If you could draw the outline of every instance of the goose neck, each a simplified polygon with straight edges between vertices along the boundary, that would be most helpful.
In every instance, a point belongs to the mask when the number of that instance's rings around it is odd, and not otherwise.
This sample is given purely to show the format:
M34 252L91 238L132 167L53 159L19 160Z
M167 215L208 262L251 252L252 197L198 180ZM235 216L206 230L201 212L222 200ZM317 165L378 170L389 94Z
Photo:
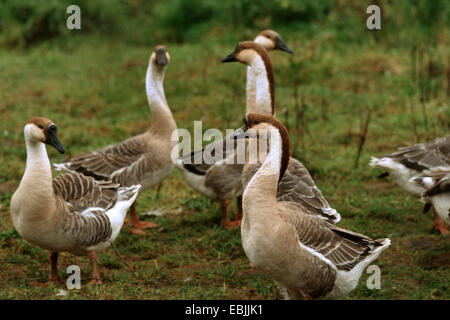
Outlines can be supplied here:
M277 192L281 166L282 148L282 140L279 131L276 129L271 129L269 152L262 165L248 183L243 195L243 201L247 201L252 199L256 199L260 202L271 201L276 201Z
M274 83L272 67L268 58L264 60L261 56L257 55L253 59L247 71L247 90L250 89L250 91L247 91L249 95L247 101L253 98L254 102L248 103L246 112L247 114L252 113L267 114L274 115Z

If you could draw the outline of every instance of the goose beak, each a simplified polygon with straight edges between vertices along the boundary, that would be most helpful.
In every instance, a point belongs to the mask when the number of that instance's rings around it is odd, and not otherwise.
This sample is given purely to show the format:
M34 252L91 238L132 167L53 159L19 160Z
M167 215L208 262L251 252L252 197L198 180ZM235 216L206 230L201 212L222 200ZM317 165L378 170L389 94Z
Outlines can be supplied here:
M156 59L156 63L160 66L165 66L167 63L167 59L165 53L163 49L158 49L157 52Z
M55 125L54 124L50 124L47 129L46 132L46 138L45 143L51 145L61 153L65 153L65 150L63 146L59 140L57 136L57 129Z
M252 134L248 131L244 131L244 128L241 128L237 130L233 135L234 140L243 139L254 138L258 137L256 135Z
M293 54L294 52L285 44L281 38L282 37L277 37L276 40L275 49L278 49L282 51L289 52L287 53Z
M235 52L232 53L227 56L227 57L222 60L222 63L230 62L234 62L237 61L235 57Z

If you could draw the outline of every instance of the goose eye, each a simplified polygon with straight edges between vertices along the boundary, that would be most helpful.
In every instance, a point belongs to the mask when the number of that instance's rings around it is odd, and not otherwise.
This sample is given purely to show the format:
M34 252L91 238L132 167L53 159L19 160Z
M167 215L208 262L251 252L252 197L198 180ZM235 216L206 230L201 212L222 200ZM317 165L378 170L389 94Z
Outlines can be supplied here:
M43 126L42 125L38 125L39 128L42 129L43 129Z

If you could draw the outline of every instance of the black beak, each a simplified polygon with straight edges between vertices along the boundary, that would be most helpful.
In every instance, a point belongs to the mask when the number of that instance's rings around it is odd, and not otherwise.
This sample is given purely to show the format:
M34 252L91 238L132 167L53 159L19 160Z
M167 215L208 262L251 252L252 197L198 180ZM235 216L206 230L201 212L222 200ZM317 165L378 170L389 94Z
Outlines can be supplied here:
M46 138L45 143L51 145L61 153L65 153L65 150L58 138L57 135L57 129L55 125L54 124L50 124L47 128L46 133Z
M256 136L251 134L247 131L245 131L240 129L236 131L233 136L234 140L242 139L253 138Z
M281 38L282 37L277 37L276 40L275 49L278 49L282 51L289 52L287 53L293 54L294 52L285 44Z
M230 62L234 62L237 61L235 57L235 52L232 53L227 56L227 57L222 60L222 63Z
M252 138L257 137L248 131L249 129L246 117L243 117L243 119L244 125L233 133L233 138L234 140L241 139Z
M159 66L163 66L167 65L167 60L166 55L164 49L158 49L157 52L156 58L156 62Z

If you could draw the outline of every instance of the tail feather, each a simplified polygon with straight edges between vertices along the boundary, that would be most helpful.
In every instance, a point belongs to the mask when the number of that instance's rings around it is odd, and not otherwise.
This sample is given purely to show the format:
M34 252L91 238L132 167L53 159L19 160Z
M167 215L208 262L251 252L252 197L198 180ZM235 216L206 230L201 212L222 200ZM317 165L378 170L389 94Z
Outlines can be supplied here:
M142 186L139 183L138 185L134 185L129 187L122 187L118 189L118 198L117 202L123 202L128 203L130 207L135 200L138 195L139 191Z

